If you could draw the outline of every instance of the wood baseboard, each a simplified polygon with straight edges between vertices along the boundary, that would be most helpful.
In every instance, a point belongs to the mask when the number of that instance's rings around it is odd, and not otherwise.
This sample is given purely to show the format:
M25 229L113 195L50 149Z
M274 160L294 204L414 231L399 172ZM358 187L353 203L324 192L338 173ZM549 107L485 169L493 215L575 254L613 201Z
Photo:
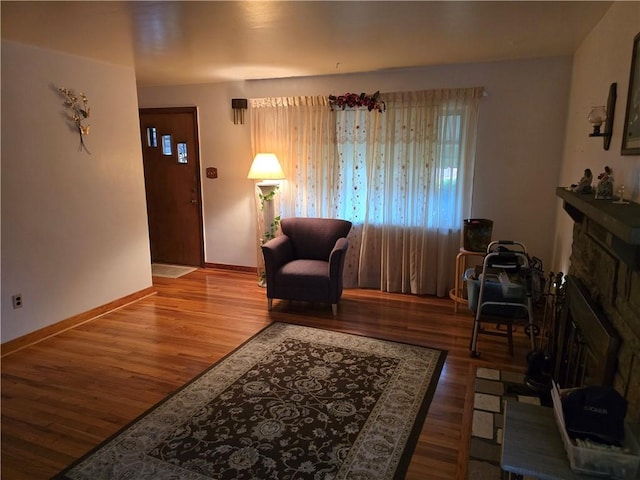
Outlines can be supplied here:
M76 327L80 325L146 297L157 293L154 287L152 286L147 288L87 311L48 326L12 340L6 342L0 345L1 349L0 359L4 357L68 330Z
M257 267L242 266L222 264L215 263L211 263L205 262L205 268L210 268L224 270L228 270L240 272L253 273L257 274Z

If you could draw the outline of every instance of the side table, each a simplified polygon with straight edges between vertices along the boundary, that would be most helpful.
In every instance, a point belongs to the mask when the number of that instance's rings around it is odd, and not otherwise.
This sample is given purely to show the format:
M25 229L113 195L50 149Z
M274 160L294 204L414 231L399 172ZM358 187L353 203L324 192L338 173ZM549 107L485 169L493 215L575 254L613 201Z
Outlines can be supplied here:
M458 255L456 256L455 271L455 279L454 288L449 292L449 296L454 302L454 313L458 313L458 304L468 305L468 301L464 296L463 287L464 289L464 283L462 279L462 276L466 270L467 266L467 257L480 257L484 258L487 252L477 252L465 250L464 248L460 248Z

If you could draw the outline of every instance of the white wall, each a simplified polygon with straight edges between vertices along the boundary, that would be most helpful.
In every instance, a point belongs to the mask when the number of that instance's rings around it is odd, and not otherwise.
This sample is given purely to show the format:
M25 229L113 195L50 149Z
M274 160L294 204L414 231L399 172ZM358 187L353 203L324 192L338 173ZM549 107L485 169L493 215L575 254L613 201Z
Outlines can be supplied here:
M141 107L196 105L199 109L202 167L218 166L219 179L203 179L203 192L206 241L206 262L236 265L255 266L257 256L252 181L245 179L251 162L250 125L233 125L230 99L273 96L342 94L348 91L373 93L377 90L385 92L446 87L484 86L489 94L481 103L473 208L470 216L494 219L494 239L513 239L523 241L531 253L548 262L551 258L555 217L555 192L562 153L571 70L571 57L445 66L355 74L191 86L138 88L138 100Z
M575 183L580 179L585 168L591 168L595 178L608 165L614 170L614 192L621 184L625 185L625 196L640 203L640 156L624 156L620 155L623 132L634 36L640 32L640 2L615 2L603 18L582 43L574 56L570 101L561 173L558 185L565 186ZM617 98L611 145L608 151L604 151L602 139L588 137L591 130L587 117L591 107L595 105L606 105L610 83L617 82ZM553 263L554 271L568 272L571 249L573 221L562 209L562 201L556 200L557 217ZM598 180L594 178L594 186Z
M120 67L2 40L2 312L1 341L7 341L144 289L151 285L150 259L134 69ZM91 131L86 139L91 155L78 151L79 137L67 124L63 99L55 89L60 86L87 93L91 110ZM11 296L18 293L23 295L24 307L13 310Z
M2 343L152 285L138 124L137 106L198 105L199 111L202 168L217 166L219 179L203 179L206 262L255 267L257 254L252 181L245 179L251 160L249 125L233 125L230 98L406 90L464 86L485 86L489 96L482 100L472 216L495 219L494 238L513 238L526 242L531 253L544 259L546 269L567 271L572 226L555 195L555 186L574 183L588 166L597 174L606 164L613 167L617 184L624 183L633 200L640 201L640 158L619 155L628 86L632 41L640 26L640 5L636 2L616 2L575 53L575 59L561 58L446 66L356 74L191 86L140 88L136 95L134 70L6 41L2 41L2 277ZM92 106L92 130L87 140L92 156L77 151L77 136L64 121L64 109L54 85L85 90ZM587 110L594 104L605 104L610 82L618 82L618 97L611 150L603 151L601 139L588 138ZM11 308L11 294L22 293L25 307L15 310Z

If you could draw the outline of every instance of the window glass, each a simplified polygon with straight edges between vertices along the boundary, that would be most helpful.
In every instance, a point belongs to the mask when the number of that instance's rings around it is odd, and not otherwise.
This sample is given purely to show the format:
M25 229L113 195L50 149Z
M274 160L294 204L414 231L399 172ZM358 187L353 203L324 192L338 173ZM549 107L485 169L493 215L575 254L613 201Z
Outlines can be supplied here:
M157 147L157 131L156 127L148 127L147 130L147 143L148 147L153 147L153 148Z
M188 164L187 147L187 143L182 142L177 144L178 159L178 163L184 164Z
M171 135L163 135L162 138L162 143L163 155L167 156L171 156L172 154L172 140Z

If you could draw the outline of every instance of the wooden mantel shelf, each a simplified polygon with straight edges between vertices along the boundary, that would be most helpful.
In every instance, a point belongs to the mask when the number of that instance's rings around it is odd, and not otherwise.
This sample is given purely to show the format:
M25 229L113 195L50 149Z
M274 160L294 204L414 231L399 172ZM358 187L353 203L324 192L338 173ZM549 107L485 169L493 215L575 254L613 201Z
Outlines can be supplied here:
M556 195L565 201L565 208L575 221L582 220L573 215L580 214L586 216L610 232L623 242L630 245L640 245L640 204L633 202L626 204L617 204L611 200L595 199L594 194L579 194L568 190L564 187L557 187Z
M633 202L626 204L618 204L611 200L596 199L593 194L579 194L568 190L564 187L558 187L556 191L557 196L564 200L564 209L576 223L583 223L584 218L588 219L587 225L596 224L606 235L597 235L602 243L606 244L630 269L635 271L640 270L640 204ZM599 230L592 230L589 226L589 231L596 235Z

